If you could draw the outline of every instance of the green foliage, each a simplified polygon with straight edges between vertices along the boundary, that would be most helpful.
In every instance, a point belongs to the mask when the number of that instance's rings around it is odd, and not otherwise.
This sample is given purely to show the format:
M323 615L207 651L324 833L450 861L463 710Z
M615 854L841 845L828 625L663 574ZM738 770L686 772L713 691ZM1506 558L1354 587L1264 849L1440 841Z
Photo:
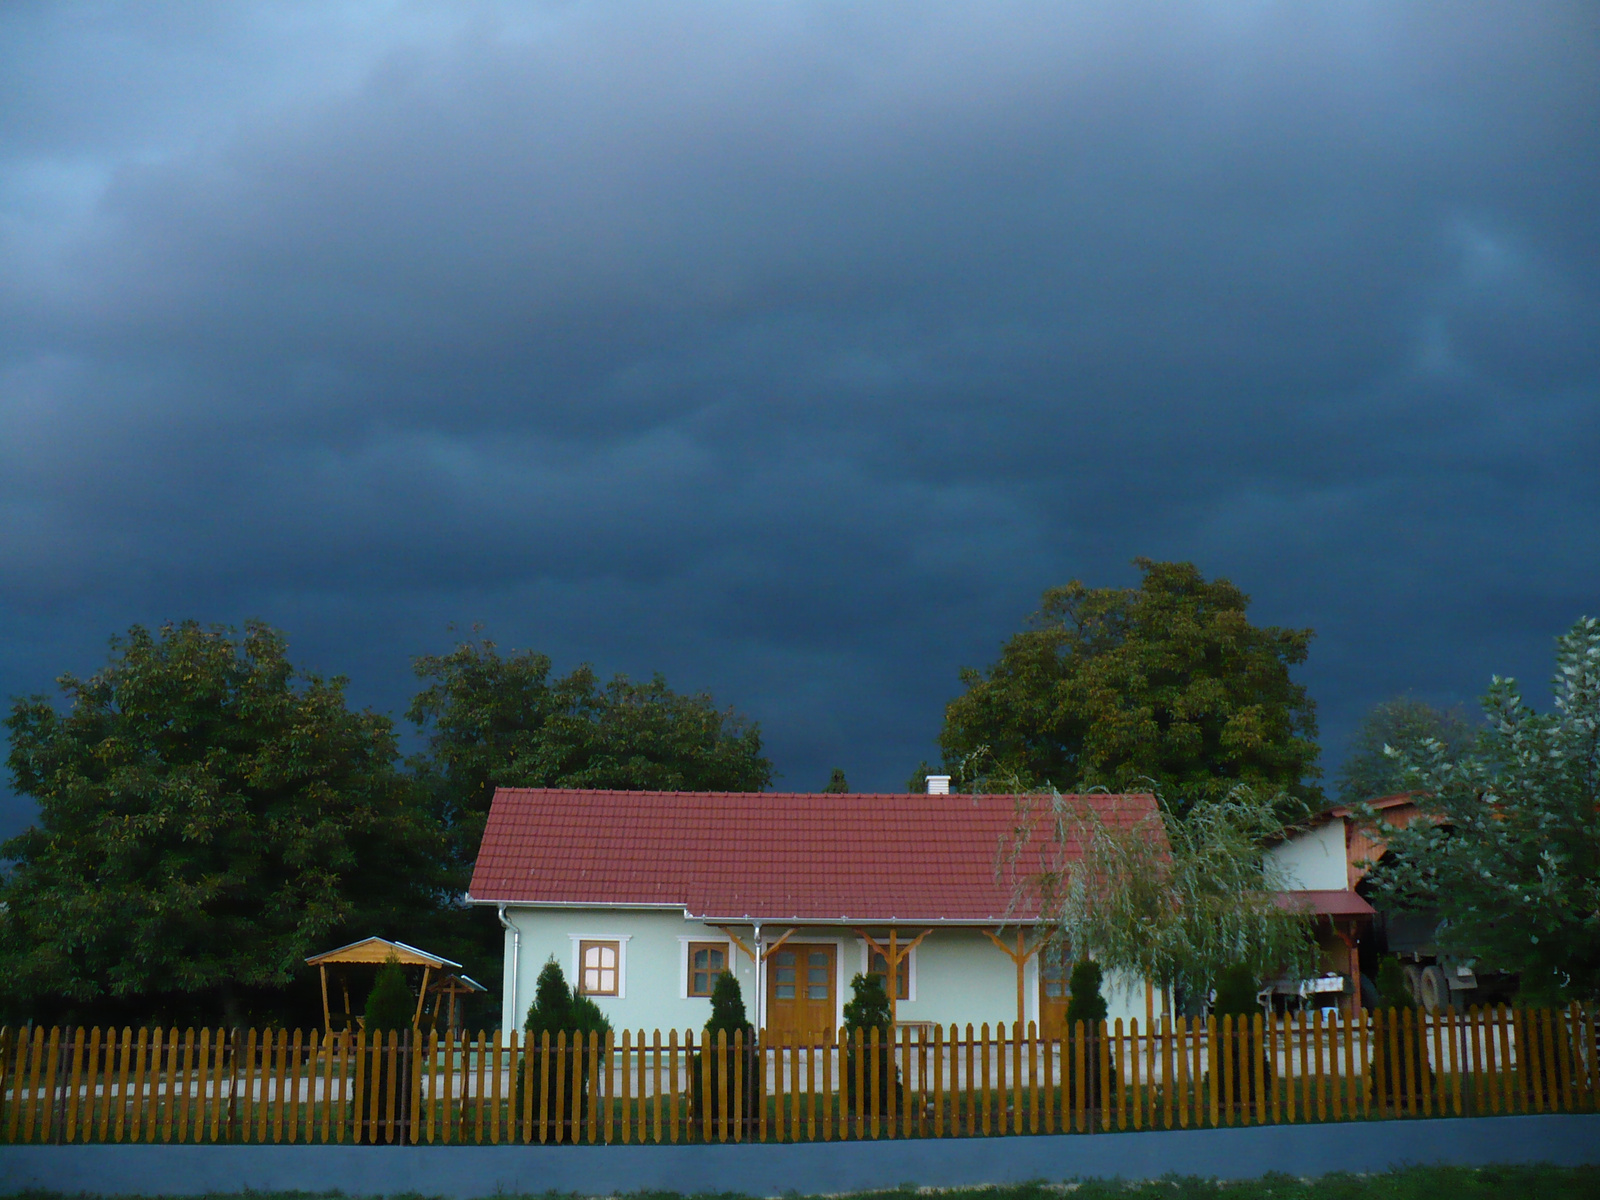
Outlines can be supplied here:
M1048 819L1053 837L1081 849L1058 866L1018 877L1018 897L1037 895L1054 940L1082 955L1092 955L1104 968L1202 993L1230 966L1242 964L1260 979L1286 970L1309 973L1313 963L1312 917L1304 911L1283 909L1273 898L1287 883L1265 851L1268 839L1282 831L1274 804L1240 787L1221 800L1200 800L1183 817L1161 810L1140 821L1121 824L1105 820L1088 798L1051 794L1048 805L1019 809L1016 846L1030 845L1036 823Z
M1108 1008L1102 993L1103 973L1099 963L1089 959L1081 959L1073 966L1069 982L1069 1000L1066 1018L1069 1028L1075 1028L1077 1022L1081 1021L1091 1028L1097 1027L1099 1022L1106 1019Z
M963 785L989 791L1050 786L1069 793L1102 786L1114 792L1159 790L1181 813L1197 801L1221 799L1241 783L1283 800L1284 815L1298 815L1319 798L1314 706L1289 670L1305 661L1312 631L1252 625L1245 614L1249 598L1226 580L1206 581L1192 564L1136 560L1143 575L1140 587L1090 589L1077 581L1046 591L1031 626L1005 643L999 661L984 673L965 668L960 675L967 690L947 706L940 747Z
M1403 965L1398 958L1387 956L1379 964L1375 982L1378 991L1380 1009L1403 1009L1416 1007L1416 1002L1407 985Z
M548 1034L553 1048L557 1045L559 1033L566 1032L566 1045L571 1048L580 1038L586 1047L590 1032L597 1035L601 1045L612 1026L604 1013L592 999L569 987L562 968L552 955L542 967L535 984L535 995L524 1020L526 1057L533 1061L533 1078L539 1078L542 1051L539 1047L542 1035ZM523 1081L526 1072L520 1062L512 1098L513 1107L521 1110ZM593 1063L585 1056L580 1083L583 1094L587 1094ZM571 1059L560 1059L552 1048L550 1071L571 1070Z
M1257 998L1259 990L1256 974L1246 964L1233 964L1221 972L1216 981L1215 988L1216 993L1210 1010L1219 1017L1225 1015L1250 1017L1262 1011Z
M932 771L925 759L918 766L909 778L906 785L906 792L912 794L923 794L927 792L928 777Z
M731 1076L726 1090L731 1111L737 1089L743 1100L743 1115L752 1119L759 1115L764 1092L761 1059L752 1049L755 1045L755 1030L747 1019L741 988L734 972L725 970L718 975L711 995L711 1016L704 1026L706 1047L714 1047L719 1034L725 1035ZM707 1062L702 1060L704 1051L696 1051L692 1061L692 1107L696 1116L716 1115L705 1108L705 1089L708 1082L713 1096L721 1096L720 1058L713 1053ZM739 1066L734 1054L736 1033L741 1033L744 1055L742 1088L734 1089L733 1078Z
M552 681L550 658L531 652L502 656L492 641L463 642L448 655L417 657L413 669L428 684L414 699L406 715L428 737L428 753L412 761L428 787L441 821L449 828L457 862L466 865L474 858L496 785L621 789L760 791L771 783L772 763L762 755L759 728L728 710L719 710L708 694L674 694L659 674L642 684L619 675L603 686L588 665Z
M740 1029L746 1034L747 1044L755 1032L748 1021L741 988L733 971L723 970L717 977L711 996L711 1016L705 1026L707 1033L727 1032L730 1036Z
M850 790L843 768L834 767L832 771L828 782L823 790L823 794L848 794Z
M537 1037L540 1033L569 1028L571 1024L572 994L559 963L552 955L542 967L535 984L535 997L526 1014L523 1030Z
M843 1011L845 1031L863 1030L864 1036L867 1030L876 1027L886 1036L893 1027L889 1001L883 976L875 974L856 974L852 980L852 999L845 1004Z
M397 957L391 954L377 973L373 988L368 997L364 1013L364 1029L369 1033L394 1031L403 1032L412 1028L415 1015L415 1000L407 984L402 966Z
M585 1036L592 1031L602 1035L612 1029L609 1020L592 999L569 987L559 963L552 955L542 967L535 986L535 997L526 1014L523 1028L536 1041L545 1031L553 1036L558 1032L577 1033Z
M890 1112L891 1095L896 1099L896 1111L903 1111L903 1089L893 1055L893 1022L884 977L876 974L857 974L851 979L852 997L843 1007L844 1029L849 1039L842 1065L841 1089L845 1106L853 1111L857 1106L855 1089L858 1056L854 1047L856 1030L861 1031L862 1086L867 1099L860 1108L867 1110L872 1107L872 1069L873 1055L870 1047L873 1030L877 1030L880 1045L877 1054L877 1110L880 1115Z
M81 1016L118 1011L134 1016L156 996L178 996L196 1018L214 1020L219 1006L232 1024L244 1020L239 993L281 996L308 955L343 937L410 931L417 914L435 911L440 883L438 834L396 766L395 738L386 718L346 708L343 679L300 674L289 664L283 635L258 622L237 631L188 622L151 633L139 627L114 640L108 665L87 679L64 675L58 682L71 707L63 714L43 695L16 700L7 719L13 787L39 803L38 823L0 848L16 865L0 891L0 984L12 1009L71 1004Z
M1443 919L1436 938L1442 952L1520 974L1521 996L1539 1004L1600 997L1600 776L1600 621L1584 618L1558 640L1554 711L1540 715L1525 705L1514 680L1495 677L1483 704L1489 722L1474 754L1453 757L1443 743L1431 742L1404 763L1428 797L1421 803L1434 820L1417 820L1399 832L1385 828L1389 850L1372 875L1378 893L1398 908L1435 908Z
M1366 714L1352 741L1350 754L1339 773L1338 794L1342 803L1353 804L1407 790L1405 760L1420 757L1430 739L1439 742L1452 760L1470 751L1474 733L1459 710L1444 711L1410 697L1398 697L1377 704Z

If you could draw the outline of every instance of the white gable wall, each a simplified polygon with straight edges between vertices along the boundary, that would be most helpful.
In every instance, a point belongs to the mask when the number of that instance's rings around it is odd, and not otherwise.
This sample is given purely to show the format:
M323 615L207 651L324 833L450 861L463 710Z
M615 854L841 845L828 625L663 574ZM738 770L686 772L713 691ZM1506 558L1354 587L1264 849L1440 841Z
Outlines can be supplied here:
M1335 817L1312 829L1298 832L1267 850L1269 855L1283 872L1290 890L1347 890L1348 878L1344 819Z

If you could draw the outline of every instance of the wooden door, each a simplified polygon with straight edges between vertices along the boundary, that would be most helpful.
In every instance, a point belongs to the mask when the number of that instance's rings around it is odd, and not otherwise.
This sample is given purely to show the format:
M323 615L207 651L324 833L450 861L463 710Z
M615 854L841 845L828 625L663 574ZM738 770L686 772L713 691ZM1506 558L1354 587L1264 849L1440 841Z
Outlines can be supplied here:
M808 1036L832 1037L836 1015L836 946L832 944L812 944L787 942L767 959L766 1024L773 1033L791 1032Z
M1070 998L1068 987L1069 970L1065 963L1060 963L1041 957L1039 961L1039 990L1040 1034L1047 1039L1063 1039L1066 1035L1066 1016Z

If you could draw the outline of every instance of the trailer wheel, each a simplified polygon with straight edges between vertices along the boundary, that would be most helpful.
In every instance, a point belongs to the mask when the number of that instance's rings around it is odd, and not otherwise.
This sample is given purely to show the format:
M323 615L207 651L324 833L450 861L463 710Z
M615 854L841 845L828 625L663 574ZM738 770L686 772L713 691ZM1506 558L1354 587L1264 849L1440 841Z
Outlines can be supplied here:
M1407 991L1413 1005L1421 1006L1423 1002L1421 991L1421 968L1413 963L1405 963L1402 968L1402 973Z
M1442 968L1436 965L1431 965L1421 968L1419 986L1422 1007L1427 1011L1436 1012L1442 1011L1451 1005L1452 1001L1448 980Z

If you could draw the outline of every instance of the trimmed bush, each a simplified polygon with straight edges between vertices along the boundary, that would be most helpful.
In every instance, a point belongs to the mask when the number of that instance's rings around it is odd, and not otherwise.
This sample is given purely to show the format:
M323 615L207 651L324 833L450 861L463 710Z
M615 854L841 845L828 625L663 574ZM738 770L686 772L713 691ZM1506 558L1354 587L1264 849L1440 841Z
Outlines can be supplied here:
M1245 1053L1245 1039L1252 1026L1252 1019L1262 1011L1257 1001L1258 985L1253 973L1244 964L1237 964L1222 972L1216 982L1212 1014L1217 1018L1220 1037L1223 1017L1233 1018L1234 1037L1224 1052L1231 1056L1229 1072L1233 1081L1233 1096L1226 1098L1229 1104L1256 1101L1256 1064L1260 1065L1265 1092L1270 1095L1274 1077L1271 1061L1266 1054L1264 1046L1258 1046L1255 1056Z
M556 1072L567 1071L567 1083L564 1092L568 1115L572 1101L572 1047L576 1036L582 1039L585 1050L579 1081L580 1096L586 1104L591 1075L596 1065L587 1053L588 1033L598 1033L604 1061L604 1037L611 1029L610 1022L594 1001L570 988L559 964L553 956L546 961L536 981L535 997L527 1012L523 1027L525 1032L524 1055L519 1063L512 1099L514 1112L519 1120L523 1109L522 1090L529 1062L536 1094L541 1073L540 1037L548 1032L552 1047L549 1067L551 1104L554 1102ZM555 1052L557 1035L562 1032L567 1034L567 1055L563 1058Z
M852 980L852 998L843 1009L847 1047L843 1058L841 1090L846 1111L853 1114L857 1111L855 1030L861 1031L861 1068L864 1097L858 1110L866 1114L872 1112L872 1052L869 1046L873 1029L878 1030L877 1074L878 1082L876 1111L881 1116L890 1112L892 1086L896 1112L903 1111L903 1090L893 1056L893 1027L884 977L876 974L856 974Z
M1376 1015L1373 1056L1368 1069L1368 1091L1372 1101L1392 1105L1403 1102L1406 1095L1406 1075L1409 1069L1412 1096L1434 1088L1434 1075L1428 1059L1426 1039L1399 960L1392 957L1381 962L1376 980L1382 1006ZM1408 1024L1411 1032L1411 1051L1407 1056L1405 1040Z
M1109 1074L1102 1074L1100 1029L1107 1016L1107 1004L1101 992L1103 973L1098 964L1087 958L1075 964L1069 978L1069 999L1066 1017L1067 1041L1064 1051L1068 1061L1076 1062L1076 1044L1079 1039L1078 1023L1082 1021L1085 1063L1088 1077L1088 1108L1099 1109L1114 1096L1119 1074L1114 1055L1108 1055Z
M726 1084L729 1116L734 1114L735 1078L740 1071L734 1053L735 1033L743 1033L742 1116L750 1120L759 1117L763 1096L763 1077L760 1055L756 1052L754 1027L748 1022L740 986L733 972L725 970L717 976L711 999L712 1015L704 1027L705 1041L692 1057L692 1083L691 1100L693 1116L702 1119L714 1119L719 1111L717 1105L722 1086L716 1040L719 1033L726 1034L729 1077ZM711 1090L709 1106L705 1090L708 1083Z
M403 1130L410 1111L409 1060L412 1051L415 1002L397 956L391 953L379 969L364 1009L363 1026L370 1046L383 1048L371 1052L366 1079L366 1104L363 1119L371 1119L373 1097L377 1097L379 1120L387 1120L387 1096L390 1068L386 1047L389 1033L394 1032L401 1047L397 1053L394 1074L396 1120Z

